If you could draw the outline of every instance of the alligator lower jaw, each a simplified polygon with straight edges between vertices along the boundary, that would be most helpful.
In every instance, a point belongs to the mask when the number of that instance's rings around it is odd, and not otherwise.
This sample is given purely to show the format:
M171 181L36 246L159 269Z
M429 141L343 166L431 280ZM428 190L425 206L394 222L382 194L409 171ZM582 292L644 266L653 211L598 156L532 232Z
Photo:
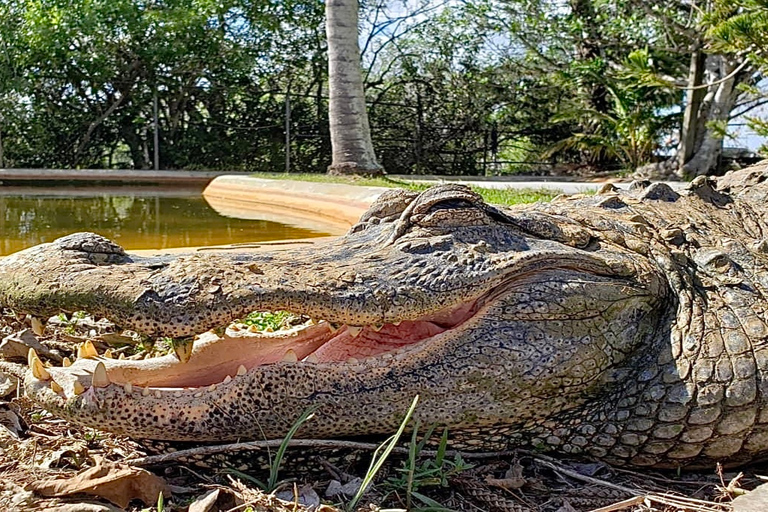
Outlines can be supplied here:
M50 390L66 400L86 393L86 398L92 388L120 385L129 393L139 392L145 396L165 393L191 392L196 394L204 389L213 390L220 385L269 365L283 364L312 365L352 365L386 363L429 345L447 332L458 329L478 312L480 301L477 300L415 320L405 320L389 324L362 326L344 325L340 327L323 320L286 331L256 334L235 324L229 326L222 336L210 331L196 337L188 361L182 362L175 354L144 360L115 359L97 356L94 350L68 367L44 368L32 351L29 360L32 376L41 384L49 386Z

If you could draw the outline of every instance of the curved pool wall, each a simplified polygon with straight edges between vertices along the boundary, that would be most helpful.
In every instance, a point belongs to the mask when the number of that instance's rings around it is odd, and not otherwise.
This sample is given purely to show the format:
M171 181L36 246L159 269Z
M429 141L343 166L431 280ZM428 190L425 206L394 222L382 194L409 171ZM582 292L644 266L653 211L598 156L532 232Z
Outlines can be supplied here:
M277 180L231 175L224 175L216 178L210 182L203 192L203 196L212 208L222 214L246 218L265 214L279 216L285 215L301 226L334 234L342 234L358 221L360 217L369 207L388 188L328 183L322 183L286 180Z

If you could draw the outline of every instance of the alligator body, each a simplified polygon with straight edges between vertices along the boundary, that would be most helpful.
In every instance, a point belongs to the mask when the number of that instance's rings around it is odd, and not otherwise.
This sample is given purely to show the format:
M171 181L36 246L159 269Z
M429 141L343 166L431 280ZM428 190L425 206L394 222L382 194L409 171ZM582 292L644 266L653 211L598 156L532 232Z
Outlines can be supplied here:
M74 234L0 260L0 304L43 318L60 311L86 310L148 335L196 338L190 357L167 356L147 361L113 360L87 353L69 368L44 368L34 354L24 387L29 396L52 412L79 423L139 438L194 441L280 438L307 407L318 406L314 419L299 435L321 438L392 434L416 395L421 398L414 417L422 425L447 425L455 446L480 450L522 445L598 458L614 464L663 467L706 466L718 461L734 465L768 455L768 170L760 167L729 174L717 181L699 178L679 194L663 184L639 184L626 194L605 188L598 195L510 209L489 206L467 188L448 185L417 193L396 191L384 194L345 237L311 249L245 254L200 254L154 258L133 258L112 242L93 234ZM256 334L225 325L251 311L283 309L303 314L318 320L288 333Z

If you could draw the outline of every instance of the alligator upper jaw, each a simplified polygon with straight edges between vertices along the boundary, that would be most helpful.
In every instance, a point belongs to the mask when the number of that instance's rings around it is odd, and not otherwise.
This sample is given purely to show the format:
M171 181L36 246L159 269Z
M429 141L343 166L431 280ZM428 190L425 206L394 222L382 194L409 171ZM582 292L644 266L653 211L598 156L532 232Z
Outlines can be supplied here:
M143 360L117 359L97 355L91 344L72 365L65 367L43 367L34 351L30 352L29 363L33 384L39 388L45 386L65 400L73 398L95 387L122 386L130 393L135 389L145 395L156 392L183 391L193 392L205 387L213 390L216 386L268 365L281 364L355 364L387 359L396 354L420 349L446 331L460 329L465 322L476 314L480 301L473 301L415 320L407 320L389 324L361 326L336 326L326 321L314 322L278 333L254 333L236 324L231 325L220 335L212 330L195 337L191 353L186 361L182 361L174 354Z

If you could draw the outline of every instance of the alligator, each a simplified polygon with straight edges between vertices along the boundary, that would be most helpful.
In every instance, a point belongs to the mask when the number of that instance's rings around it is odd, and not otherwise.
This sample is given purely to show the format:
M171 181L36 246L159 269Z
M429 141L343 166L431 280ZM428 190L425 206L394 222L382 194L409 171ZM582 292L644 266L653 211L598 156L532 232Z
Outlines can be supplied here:
M88 343L80 347L78 360L64 368L47 366L31 351L24 387L28 396L52 413L81 424L137 438L199 442L282 438L304 411L315 407L315 416L298 436L323 439L389 435L395 432L417 394L420 399L410 425L446 427L456 448L480 450L527 447L595 458L621 466L673 468L747 463L768 455L768 165L711 178L699 177L679 191L661 183L635 183L624 193L607 184L594 196L559 197L550 202L507 208L489 205L467 187L448 184L418 192L395 190L383 194L345 236L305 248L246 253L211 252L147 258L129 255L119 245L93 233L77 233L0 259L0 304L37 318L83 310L149 336L174 338L177 353L142 361L101 357ZM289 331L254 333L234 321L253 311L287 310L314 319Z

